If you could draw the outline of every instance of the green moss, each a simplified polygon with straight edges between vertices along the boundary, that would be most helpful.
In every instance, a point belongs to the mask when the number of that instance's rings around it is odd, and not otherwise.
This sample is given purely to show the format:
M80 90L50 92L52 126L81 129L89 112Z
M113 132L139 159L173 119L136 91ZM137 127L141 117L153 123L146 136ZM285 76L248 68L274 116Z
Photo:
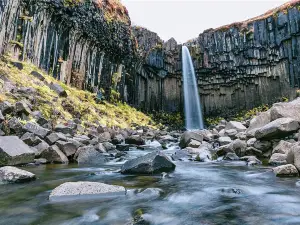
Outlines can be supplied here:
M19 46L21 49L24 47L22 43L21 42L10 40L12 41L9 41L10 44Z
M25 16L27 15L23 15L19 17L21 18L19 19L25 20L31 22L33 21L33 17Z

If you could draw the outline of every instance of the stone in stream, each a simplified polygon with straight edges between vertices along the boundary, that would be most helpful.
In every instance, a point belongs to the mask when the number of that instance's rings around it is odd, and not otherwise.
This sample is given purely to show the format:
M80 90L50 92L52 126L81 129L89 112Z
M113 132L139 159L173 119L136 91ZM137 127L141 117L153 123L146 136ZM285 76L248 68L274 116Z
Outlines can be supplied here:
M112 144L116 144L115 145L123 143L125 141L124 137L120 134L116 135L112 140Z
M284 165L273 168L272 170L275 174L276 176L281 177L292 177L299 176L298 170L297 169L294 165L290 164L286 164L288 165Z
M83 197L87 197L91 196L95 197L96 195L106 197L111 197L115 195L124 195L126 194L126 190L125 188L121 186L111 185L106 184L97 182L66 182L57 187L51 191L49 198L49 200L56 201L62 200L62 201L69 197L74 198Z
M145 141L141 136L137 135L132 135L130 136L125 139L125 143L128 144L141 145L145 145Z
M283 165L287 164L287 155L285 154L278 153L274 153L269 160L269 164L275 166Z
M23 170L19 169L15 167L10 166L0 167L0 182L9 183L16 183L27 182L36 179L35 173L34 175L33 173Z
M235 153L231 152L230 152L225 155L227 156L224 156L223 160L229 160L234 161L239 160L239 158Z
M15 136L0 136L0 166L9 165L14 165L25 164L34 162L35 153L22 141L17 137Z
M77 150L77 148L75 144L71 142L59 141L57 141L56 144L59 148L67 157L71 156L75 154Z
M54 145L52 146L51 146L47 149L41 152L40 157L46 159L48 162L53 163L58 163L67 164L69 161L65 154L57 147L59 146Z
M295 120L291 118L281 118L276 120L275 120L260 128L255 132L255 138L259 139L270 140L285 137L295 132L299 129L299 123Z
M161 152L157 151L158 152L153 152L148 154L128 161L122 166L121 171L122 174L152 174L164 172L169 172L174 170L176 166L175 165L166 155Z
M171 157L173 161L188 161L192 159L192 155L185 149L183 150L177 150L174 154L173 153Z
M241 157L240 160L245 161L246 161L248 166L260 165L263 163L254 156L243 156L245 157Z
M201 143L202 143L203 139L203 135L199 133L198 133L195 131L187 131L181 136L179 145L182 149L183 148L187 147L189 143L193 140L197 141Z
M79 164L94 165L98 165L106 163L108 160L105 155L96 150L94 146L87 146L79 148L75 154L74 158L78 163Z

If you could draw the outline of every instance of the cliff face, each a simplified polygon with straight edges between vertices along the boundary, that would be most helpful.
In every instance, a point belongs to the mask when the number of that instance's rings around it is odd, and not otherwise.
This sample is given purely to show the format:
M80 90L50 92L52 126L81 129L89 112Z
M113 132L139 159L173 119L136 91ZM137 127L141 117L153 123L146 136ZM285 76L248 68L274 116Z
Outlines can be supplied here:
M29 61L37 65L57 78L71 85L84 89L94 89L97 87L107 90L111 87L114 74L122 75L124 66L127 65L133 56L133 48L131 36L130 20L127 10L116 0L36 0L3 0L0 4L0 54L6 52L12 52L16 58Z
M291 98L295 96L295 88L299 87L300 49L300 1L293 1L259 17L240 23L236 23L213 30L208 30L201 34L195 39L185 43L189 48L194 62L204 114L214 115L224 114L254 107L261 104L271 103L284 96ZM181 75L181 46L176 44L175 40L171 39L159 48L153 47L146 55L144 62L150 72L144 74L144 87L148 87L146 108L153 109L152 99L162 99L162 103L156 108L168 110L178 109L182 104ZM143 39L138 39L139 45L146 45L154 41ZM153 91L152 85L161 85L159 91ZM149 39L153 38L149 35L145 35ZM145 104L141 100L138 104Z

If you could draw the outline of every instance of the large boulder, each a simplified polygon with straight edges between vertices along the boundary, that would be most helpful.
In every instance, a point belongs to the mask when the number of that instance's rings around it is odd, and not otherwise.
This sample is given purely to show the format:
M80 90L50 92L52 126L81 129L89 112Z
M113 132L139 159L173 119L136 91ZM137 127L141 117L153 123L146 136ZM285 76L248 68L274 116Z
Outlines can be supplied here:
M201 143L202 143L203 139L203 135L199 132L195 131L187 131L181 136L179 145L182 149L183 148L187 147L189 143L193 140L195 140Z
M296 166L295 167L300 171L300 147L299 143L297 144L296 144L292 147L293 148L289 150L287 154L287 159L286 159L288 164L292 164Z
M28 105L25 101L18 101L20 102L16 102L15 107L15 111L18 115L22 115L22 113L23 113L28 116L30 113L31 115L31 110Z
M104 195L102 196L107 197L110 195L120 194L124 195L126 194L126 190L125 188L121 186L111 185L106 184L97 182L66 182L57 187L51 191L49 198L51 200L65 200L66 197L82 197L94 195Z
M218 141L220 144L220 146L226 145L231 143L232 141L230 137L220 137L219 136Z
M286 164L288 165L284 165L276 167L272 169L276 176L281 177L292 177L299 176L299 175L298 171L295 166L291 164Z
M24 130L26 130L26 131L34 134L42 138L46 138L44 137L47 136L50 132L51 131L42 127L37 124L30 122L29 122L24 126Z
M29 163L34 162L34 159L35 155L34 151L29 148L26 144L17 137L15 136L0 136L0 166L9 165L14 165L25 164Z
M128 144L141 145L145 145L145 140L139 135L132 135L130 136L125 139L125 143Z
M33 180L36 178L34 174L30 172L16 168L16 167L9 166L5 166L0 168L0 182L15 183L25 182Z
M249 127L246 131L247 135L250 136L254 136L257 129L258 129L267 124L271 122L271 118L270 111L271 110L264 112L261 113L257 116L252 119L251 119Z
M69 161L67 157L58 147L59 146L53 145L41 152L40 157L45 159L49 162L54 163L58 163L67 164Z
M289 102L283 102L274 104L270 110L271 116L271 121L275 120L279 118L291 118L299 122L300 122L300 98L298 98L293 101Z
M280 118L276 120L275 120L260 128L255 132L255 137L258 139L270 140L272 139L285 137L298 130L299 128L299 123L295 120L291 118Z
M151 174L165 172L169 172L174 170L176 166L169 159L166 155L161 152L157 151L158 152L153 152L148 154L128 161L122 166L121 171L122 174Z
M66 141L67 140L66 136L62 133L52 133L45 138L45 139L49 144L53 144L60 140L62 141Z
M287 164L287 155L285 154L278 153L274 153L271 157L269 161L269 164L274 166L283 165Z
M77 150L77 146L74 143L70 142L61 141L57 141L56 144L59 148L67 157L71 156L75 154Z
M231 121L227 123L225 129L225 130L229 130L234 129L239 132L247 131L246 130L247 128L240 122L235 121Z
M84 164L91 165L97 165L106 163L109 160L103 154L96 150L94 146L87 146L79 148L75 154L74 159L79 163L77 164L86 165Z
M283 140L281 140L276 146L273 150L272 152L273 154L275 153L284 154L288 154L288 152L292 149L295 144L295 143L288 142Z

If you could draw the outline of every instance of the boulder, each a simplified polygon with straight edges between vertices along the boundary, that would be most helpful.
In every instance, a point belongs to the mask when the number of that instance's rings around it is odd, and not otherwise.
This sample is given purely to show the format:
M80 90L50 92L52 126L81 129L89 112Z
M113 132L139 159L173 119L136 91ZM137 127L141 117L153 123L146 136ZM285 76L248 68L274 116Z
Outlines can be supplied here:
M196 132L198 131L187 131L181 136L179 146L182 148L184 148L188 146L188 144L192 141L190 140L195 140L201 143L202 143L203 139L203 135L199 133Z
M260 113L259 115L253 118L250 122L249 128L246 130L247 136L249 136L254 137L256 130L271 122L271 118L270 109L269 111Z
M9 165L14 165L25 164L29 163L34 162L35 153L22 141L17 137L15 136L0 136L0 166Z
M230 130L225 130L225 136L228 136L233 139L233 137L234 139L237 134L238 134L237 130L233 129L228 129Z
M104 131L106 132L101 133L98 138L99 140L99 142L104 143L102 142L107 142L111 141L111 135L108 131Z
M50 147L49 146L45 141L41 140L41 144L40 142L39 144L34 146L35 151L35 155L38 156L45 150L46 150Z
M108 161L106 157L95 149L95 147L91 146L87 146L79 148L75 154L74 159L80 164L85 165L83 164L92 165L97 165L106 163Z
M145 141L141 136L137 135L132 135L130 136L125 139L125 143L128 144L141 145L145 145Z
M174 154L173 153L171 157L173 161L188 161L192 159L192 155L186 150L185 149L183 150L177 150Z
M201 145L201 142L197 141L192 139L188 144L188 146L186 147L197 148Z
M272 152L273 154L275 153L284 154L288 154L288 152L292 149L295 144L296 143L292 143L282 140L281 140L275 148L274 148Z
M235 153L231 152L230 152L226 154L223 159L224 160L236 161L240 159L239 158Z
M263 163L254 156L243 156L245 157L241 157L240 160L245 161L246 161L248 166L260 165Z
M287 164L287 155L285 154L278 153L274 153L269 160L269 164L274 166L283 165Z
M50 89L51 89L57 93L60 97L67 97L67 93L66 92L63 88L63 87L58 84L54 83L51 83L50 85Z
M291 118L280 118L276 120L275 120L260 128L255 132L255 137L258 139L270 140L273 139L285 137L298 130L299 128L299 123L295 120Z
M226 130L234 129L239 132L242 132L247 130L247 128L240 122L235 121L231 121L227 123L225 129Z
M103 144L104 143L99 143L95 145L95 149L99 152L102 153L106 153L106 150Z
M14 183L27 182L36 179L35 173L34 175L33 173L23 170L19 169L15 167L9 166L5 166L0 168L0 182Z
M124 142L125 141L124 137L120 134L116 135L112 140L112 143L116 145L116 144L120 144Z
M56 143L56 142L60 140L62 141L66 141L67 139L67 137L62 133L51 133L50 135L46 136L45 140L50 144L51 144L51 145Z
M220 146L226 145L231 143L232 141L230 137L220 137L219 136L218 141L220 144Z
M43 75L36 71L33 71L29 74L31 75L40 80L40 81L44 81L45 79L45 77Z
M292 119L297 121L300 122L300 113L299 115L300 107L300 98L298 98L293 101L289 102L287 102L275 103L270 110L271 117L271 121L276 120L280 118L292 118Z
M70 142L61 141L57 141L56 144L59 148L67 157L71 156L75 154L77 150L77 146L74 143Z
M126 190L125 188L121 186L111 185L106 184L97 182L66 182L57 187L51 191L49 198L49 200L55 201L58 200L65 200L66 197L81 197L95 195L102 195L106 197L107 197L112 194L120 194L124 195L126 194Z
M30 113L31 115L31 110L27 104L27 103L23 101L18 101L20 102L16 102L15 107L15 111L17 114L21 114L23 113L28 116Z
M250 147L254 146L254 143L258 140L255 138L250 138L247 142L247 146Z
M247 136L246 132L241 132L236 134L234 139L247 140Z
M45 138L50 132L51 131L42 127L37 124L30 122L29 122L24 126L24 130L27 130L25 131L30 132L42 138Z
M35 146L41 143L42 141L41 139L37 137L32 133L27 132L27 133L24 134L20 139L26 144L30 146Z
M245 156L253 156L260 157L264 154L263 153L262 151L257 149L253 147L247 147L245 151L242 155Z
M169 172L174 170L176 166L169 159L166 155L161 152L157 151L158 152L153 152L148 154L128 161L122 166L121 171L122 174L151 174L165 172Z
M53 163L58 163L67 164L69 161L65 154L57 147L59 146L54 145L52 146L51 146L47 149L41 152L40 157L46 159L48 162Z
M298 170L297 170L295 166L291 164L286 164L288 165L283 165L276 167L272 169L275 175L279 177L292 177L299 176Z
M256 140L253 145L253 147L257 149L263 151L261 152L266 152L272 148L272 143L270 141L262 140Z
M103 143L102 143L104 148L105 148L106 151L111 151L116 149L116 146L109 142L105 142Z
M117 146L116 144L116 149L120 151L129 151L130 149L130 145L126 144L118 144Z
M4 116L13 112L14 110L14 106L8 102L6 101L2 101L4 102L0 102L0 110Z
M54 131L57 132L65 134L69 134L73 135L74 134L74 130L68 126L66 126L62 124L59 124L55 126Z
M15 134L19 136L21 136L23 133L23 126L19 120L15 117L12 117L8 122L8 126L10 130L10 134Z
M0 112L0 123L2 123L5 119L1 111Z

